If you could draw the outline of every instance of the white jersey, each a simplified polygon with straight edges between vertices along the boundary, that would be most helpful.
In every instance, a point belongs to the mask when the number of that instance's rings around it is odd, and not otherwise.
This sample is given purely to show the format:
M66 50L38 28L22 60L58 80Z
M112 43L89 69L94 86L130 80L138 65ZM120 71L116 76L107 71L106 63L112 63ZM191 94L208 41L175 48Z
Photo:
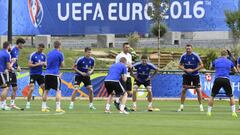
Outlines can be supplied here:
M117 63L121 61L119 60L123 57L125 57L127 61L127 64L132 64L132 57L130 53L127 53L127 54L123 52L120 53L116 56L115 63ZM127 72L127 77L131 77L129 72Z

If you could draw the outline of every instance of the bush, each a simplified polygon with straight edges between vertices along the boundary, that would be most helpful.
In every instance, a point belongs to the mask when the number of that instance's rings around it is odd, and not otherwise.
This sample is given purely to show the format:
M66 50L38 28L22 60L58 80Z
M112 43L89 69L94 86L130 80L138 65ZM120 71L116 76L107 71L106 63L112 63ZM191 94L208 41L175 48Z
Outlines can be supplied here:
M215 50L210 49L207 53L206 56L206 63L204 63L205 70L206 69L208 69L208 71L211 67L212 63L218 56Z
M160 37L163 37L167 31L167 26L163 24L160 24ZM152 27L151 31L154 36L158 37L158 24L156 24Z

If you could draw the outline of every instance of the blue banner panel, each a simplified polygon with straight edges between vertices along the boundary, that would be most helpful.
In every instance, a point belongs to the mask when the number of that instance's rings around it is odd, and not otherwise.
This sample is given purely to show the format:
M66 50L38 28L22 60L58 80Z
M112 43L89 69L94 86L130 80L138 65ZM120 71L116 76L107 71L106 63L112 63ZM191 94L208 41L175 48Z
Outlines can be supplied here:
M226 31L229 29L228 28L225 22L225 18L224 11L227 10L232 10L230 11L238 10L238 0L170 0L171 5L170 3L169 9L166 16L167 20L166 21L169 27L170 31L179 31L183 32L196 31Z
M179 98L181 94L182 84L182 75L178 74L157 74L152 80L152 87L153 97L160 98ZM70 97L74 88L73 86L74 74L74 73L67 72L62 74L62 83L61 88L62 92L62 96L69 97ZM94 91L94 96L97 97L106 97L107 93L106 89L104 85L104 80L105 76L101 75L99 75L99 76L92 78L92 83ZM208 98L211 94L211 89L213 85L214 77L214 75L206 74L207 75L201 74L200 77L201 84L202 94L204 98ZM24 73L20 73L17 75L18 79L18 87L17 96L23 96L23 92L29 82L29 74L30 73L26 72ZM233 90L233 94L235 98L239 98L240 84L240 76L232 75L231 74L230 78ZM88 96L88 90L81 84L80 86L79 95L84 97ZM187 92L187 97L190 98L196 98L197 96L196 91L193 89L189 89ZM39 96L42 94L42 90L38 88L38 85L33 92L33 96ZM222 88L219 95L218 93L218 97L225 97L225 93L223 89ZM49 95L50 96L55 96L55 90L50 90ZM9 95L10 97L11 91L11 90L10 90ZM145 88L140 88L143 89Z
M146 21L146 18L150 19L147 13L146 7L147 5L147 0L133 0L129 1L115 0L111 1L101 0L90 0L86 1L72 0L26 0L20 2L19 0L13 0L13 35L33 35L40 34L63 35L92 34L113 33L119 34L135 32L144 33L148 32L149 28L149 21ZM6 0L0 0L1 4L0 5L0 18L7 18L7 6L8 4ZM7 19L1 20L0 25L0 34L7 34Z
M148 13L148 8L152 6L149 0L106 0L52 0L13 0L13 35L40 35L38 34L62 35L97 34L105 34L109 33L118 34L128 34L132 32L147 33L150 31L151 25L151 19ZM224 10L238 10L238 0L170 0L170 3L166 11L165 21L168 26L170 31L180 31L184 32L201 31L228 31L225 21ZM8 0L0 0L0 35L7 35Z

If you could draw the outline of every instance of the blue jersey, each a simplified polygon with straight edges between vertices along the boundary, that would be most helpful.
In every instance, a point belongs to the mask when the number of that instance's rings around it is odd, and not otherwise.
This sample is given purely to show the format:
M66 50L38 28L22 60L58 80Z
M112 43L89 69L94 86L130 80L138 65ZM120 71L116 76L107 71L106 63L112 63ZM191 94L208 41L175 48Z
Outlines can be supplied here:
M33 52L29 57L29 62L31 62L33 64L44 62L46 62L46 55L42 53L37 52ZM41 64L40 66L32 67L30 67L30 75L42 75L43 66Z
M240 57L238 57L237 64L240 64Z
M201 60L198 54L197 54L193 52L190 54L185 53L181 56L180 61L179 63L183 65L185 69L194 69L198 67L201 61ZM189 73L185 72L186 74L194 76L194 75L198 75L198 71L194 71L196 72Z
M232 68L234 68L234 65L232 61L224 57L221 57L217 59L212 63L214 64L212 64L216 71L216 76L214 77L219 78L229 78L229 74Z
M18 48L15 46L14 45L11 49L10 55L11 53L11 59L14 58L16 59L16 62L13 64L13 68L16 69L17 69L18 65L18 61L19 53L20 53L19 48Z
M11 56L10 55L7 51L8 50L2 49L0 52L0 72L4 72L7 68L7 63L10 63Z
M142 62L138 62L134 64L133 67L134 68L137 70L137 79L138 77L139 81L144 82L150 75L151 70L156 70L157 68L156 66L151 63L147 63L146 65L143 65Z
M64 56L63 53L56 49L55 49L51 51L50 51L47 56L47 65L45 73L47 75L59 75L59 71L61 64L64 60Z
M126 65L120 62L118 63L116 63L112 65L111 66L109 69L108 75L106 76L105 81L120 81L121 77L121 75L125 74L126 76L127 72L127 68Z
M86 57L81 57L76 60L75 65L76 65L78 70L82 72L88 73L88 71L92 69L94 67L95 61L93 57L88 58ZM80 74L76 72L76 75L80 75Z

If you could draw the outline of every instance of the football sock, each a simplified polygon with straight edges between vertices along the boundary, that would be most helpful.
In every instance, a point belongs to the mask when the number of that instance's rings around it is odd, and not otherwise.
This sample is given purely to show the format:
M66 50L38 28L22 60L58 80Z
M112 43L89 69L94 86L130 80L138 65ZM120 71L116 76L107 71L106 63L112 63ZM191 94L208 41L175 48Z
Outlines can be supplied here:
M136 107L136 102L133 102L133 107Z
M42 109L46 109L47 107L47 103L46 102L42 102Z
M56 104L56 109L61 109L61 106L60 108L61 104L60 101L57 101Z
M152 107L152 102L149 102L148 107Z
M212 108L212 106L208 106L208 112L211 112Z
M110 104L106 104L106 110L110 110Z
M15 104L15 100L10 100L10 105L14 105Z
M120 107L120 111L124 111L125 105L122 105L121 103Z
M232 105L231 108L232 112L233 112L237 111L235 109L235 105Z

